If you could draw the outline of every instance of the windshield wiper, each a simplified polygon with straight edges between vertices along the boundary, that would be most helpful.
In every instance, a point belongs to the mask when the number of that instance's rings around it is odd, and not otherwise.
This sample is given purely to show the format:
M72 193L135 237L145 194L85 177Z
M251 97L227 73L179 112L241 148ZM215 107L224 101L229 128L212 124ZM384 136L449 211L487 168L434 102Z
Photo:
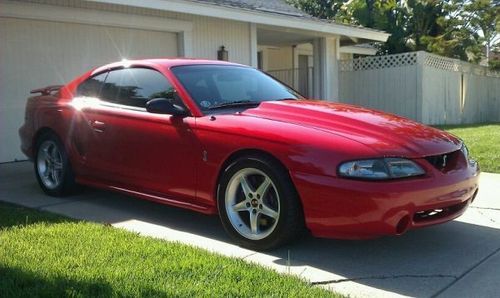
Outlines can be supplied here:
M227 102L214 105L207 108L209 110L217 109L221 108L232 107L243 106L254 105L258 105L262 102L257 101L245 100L238 100L240 101Z

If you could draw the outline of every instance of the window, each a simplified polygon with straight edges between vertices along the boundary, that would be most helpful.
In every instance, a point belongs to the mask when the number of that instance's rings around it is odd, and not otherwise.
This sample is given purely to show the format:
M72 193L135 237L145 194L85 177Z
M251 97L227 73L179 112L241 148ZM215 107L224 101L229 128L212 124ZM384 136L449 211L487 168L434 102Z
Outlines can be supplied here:
M107 73L108 72L105 72L89 78L79 85L77 89L77 96L94 97L98 98L101 91L102 85L106 77Z
M258 102L276 100L302 98L299 94L267 75L255 69L246 67L221 65L192 65L188 66L180 66L172 68L172 71L183 85L195 102L199 105L202 110L209 110L211 106L223 103L228 103L238 101L245 101Z
M160 73L154 70L145 68L126 68L110 71L102 88L101 96L101 100L113 103L135 107L145 108L147 102L152 99L157 98L167 98L173 103L185 107L177 96L174 96L175 91L173 87L165 77Z

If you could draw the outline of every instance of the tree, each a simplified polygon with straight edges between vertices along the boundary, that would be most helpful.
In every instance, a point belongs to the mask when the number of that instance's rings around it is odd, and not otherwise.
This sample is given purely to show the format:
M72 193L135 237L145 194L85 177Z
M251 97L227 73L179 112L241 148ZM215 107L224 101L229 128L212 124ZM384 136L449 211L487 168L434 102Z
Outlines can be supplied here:
M484 56L482 49L483 44L487 47L486 56L499 41L498 32L500 28L500 2L496 0L447 0L443 1L431 0L351 0L347 1L321 0L287 0L292 4L316 17L325 18L339 22L364 26L385 31L391 34L387 42L379 45L379 54L391 54L412 51L424 50L444 56L477 62Z
M495 55L496 58L491 59L487 62L489 62L489 67L493 70L500 71L500 42L497 42L495 46L493 47L492 51Z
M464 6L467 2L454 0L452 1L443 1L442 8L443 14L436 19L436 22L441 29L422 38L426 44L426 50L433 53L453 58L469 61L478 61L481 55L481 51L479 35L468 26L463 17Z
M341 8L349 0L287 0L287 2L311 15L322 19L326 19L333 20Z
M500 27L500 2L487 0L475 0L467 3L464 7L463 17L466 25L470 27L472 32L481 32L482 36L480 39L485 46L485 50L486 62L489 63L489 57L493 47L500 41L500 37L498 35L498 31Z
M408 21L408 15L402 4L403 1L397 0L382 1L378 0L351 0L340 9L335 19L344 23L354 24L385 31L391 33L386 43L382 44L376 44L379 49L379 53L384 54L388 54L406 52L411 50L407 44L406 26Z

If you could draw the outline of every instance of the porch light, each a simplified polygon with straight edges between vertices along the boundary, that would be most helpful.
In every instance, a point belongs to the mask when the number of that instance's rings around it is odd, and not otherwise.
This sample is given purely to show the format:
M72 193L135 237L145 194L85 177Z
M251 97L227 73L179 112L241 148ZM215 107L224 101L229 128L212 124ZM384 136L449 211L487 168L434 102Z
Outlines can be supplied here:
M222 45L218 51L217 52L217 59L221 61L228 61L228 52L223 45Z

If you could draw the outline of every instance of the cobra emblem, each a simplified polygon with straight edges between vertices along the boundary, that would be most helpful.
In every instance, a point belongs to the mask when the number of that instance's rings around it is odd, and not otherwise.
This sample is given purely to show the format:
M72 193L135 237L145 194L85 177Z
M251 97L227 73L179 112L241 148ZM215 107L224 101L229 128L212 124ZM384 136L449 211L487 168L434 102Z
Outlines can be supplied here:
M447 163L447 155L443 155L442 162L442 166L441 164L442 168L445 168Z

